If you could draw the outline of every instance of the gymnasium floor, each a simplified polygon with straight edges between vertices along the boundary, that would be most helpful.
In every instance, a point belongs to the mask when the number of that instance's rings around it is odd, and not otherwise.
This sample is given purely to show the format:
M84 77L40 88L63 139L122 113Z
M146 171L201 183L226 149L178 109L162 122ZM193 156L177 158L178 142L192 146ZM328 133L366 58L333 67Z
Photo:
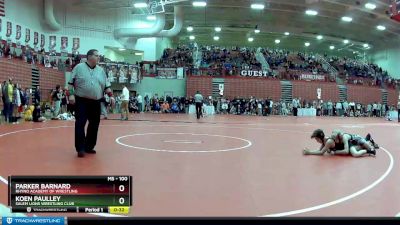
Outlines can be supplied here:
M74 123L67 121L48 121L44 123L25 123L17 125L0 125L0 202L4 206L7 201L7 189L6 180L8 175L133 175L133 206L129 216L320 216L396 216L400 211L400 165L398 161L400 154L399 144L400 126L397 122L388 122L383 119L367 118L308 118L240 116L230 115L205 117L197 121L193 115L157 114L135 114L127 121L112 120L102 120L98 136L97 155L88 155L84 158L77 158L74 148ZM350 156L302 156L302 148L307 147L316 149L320 146L310 138L312 131L318 128L324 129L326 134L330 134L333 129L340 129L365 136L369 131L380 146L376 157L354 158ZM68 214L68 216L86 216L83 214ZM103 214L87 216L108 216Z

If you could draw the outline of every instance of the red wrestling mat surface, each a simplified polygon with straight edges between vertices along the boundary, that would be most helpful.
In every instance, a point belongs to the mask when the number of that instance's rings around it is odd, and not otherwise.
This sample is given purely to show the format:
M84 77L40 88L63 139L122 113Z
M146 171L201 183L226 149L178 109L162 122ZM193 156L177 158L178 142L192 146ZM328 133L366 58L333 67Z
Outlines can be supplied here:
M400 194L398 187L400 178L398 137L400 136L400 125L380 119L360 118L309 118L238 116L231 115L206 117L199 120L189 115L141 114L132 116L130 121L118 121L119 115L114 115L115 120L102 120L98 135L97 154L78 159L74 147L74 122L50 121L43 123L25 123L18 125L5 125L0 127L0 176L6 179L10 175L103 175L116 174L133 176L133 192L134 202L129 216L394 216L400 212ZM303 147L319 149L319 144L309 138L312 131L320 127L329 135L333 129L339 129L364 136L369 132L382 148L378 150L376 157L354 158L350 156L302 156ZM7 185L0 181L0 203L7 204Z

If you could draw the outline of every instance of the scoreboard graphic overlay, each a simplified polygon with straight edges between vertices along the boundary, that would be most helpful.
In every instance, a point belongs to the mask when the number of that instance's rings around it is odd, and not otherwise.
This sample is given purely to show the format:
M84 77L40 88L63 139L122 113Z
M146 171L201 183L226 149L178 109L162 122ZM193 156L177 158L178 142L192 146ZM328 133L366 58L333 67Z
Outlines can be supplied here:
M8 204L11 208L12 212L29 213L47 213L51 212L58 213L100 213L127 214L132 204L132 176L8 176L9 184L8 194L9 192Z

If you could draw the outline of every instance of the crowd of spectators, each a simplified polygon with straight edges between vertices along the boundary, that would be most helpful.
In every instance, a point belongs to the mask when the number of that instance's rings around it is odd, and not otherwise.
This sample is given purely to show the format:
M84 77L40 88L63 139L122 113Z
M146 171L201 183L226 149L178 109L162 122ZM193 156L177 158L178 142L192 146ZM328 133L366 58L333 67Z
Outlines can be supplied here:
M277 49L261 48L259 51L264 57L269 67L268 75L282 79L300 79L300 75L304 73L326 76L326 81L336 82L336 75L330 74L327 68L323 63L327 63L331 67L336 69L341 77L349 84L354 84L374 86L382 86L383 83L388 87L394 88L400 84L400 80L391 78L389 74L376 64L371 63L367 63L360 59L343 57L329 56L325 54L321 59L316 54L309 52L294 52L282 49ZM185 45L181 45L175 49L165 49L163 55L160 60L155 63L156 67L168 68L185 67L187 74L216 76L227 75L239 75L241 70L263 70L262 65L256 58L257 48L237 47L201 46ZM195 61L194 55L196 52L200 52L200 68L194 68Z
M343 77L346 81L346 83L353 84L363 85L384 87L384 85L391 88L396 88L400 84L400 80L392 78L389 74L376 64L372 63L368 63L361 59L353 59L345 57L341 58L337 57L331 57L325 56L330 64L336 68L339 72L339 75Z
M247 98L243 97L228 98L222 97L210 97L204 99L204 106L209 106L214 107L213 111L217 114L248 115L259 116L268 116L275 115L288 116L292 115L295 116L299 114L300 110L305 109L315 109L316 115L321 116L354 117L384 117L388 116L388 112L396 110L396 106L386 105L379 102L372 102L368 104L364 104L352 101L342 101L320 100L316 99L312 100L308 100L296 98L289 102L280 99L276 100L270 97L262 98L258 98L251 96ZM132 113L149 112L154 113L189 113L189 107L194 107L195 102L193 96L182 97L160 96L157 94L150 96L144 96L132 94L129 101L129 111ZM109 110L115 113L120 113L120 99L117 95L115 108Z
M373 102L368 104L364 104L352 101L339 101L335 102L330 100L325 101L323 100L309 100L298 98L293 99L291 102L287 102L281 99L279 100L275 100L269 97L265 98L256 98L252 96L248 98L237 97L232 99L226 98L210 98L206 101L206 105L214 106L216 114L254 115L262 116L277 115L285 116L290 115L296 115L300 109L316 109L316 116L329 116L352 117L385 117L389 111L397 110L395 105L391 106L383 104L379 102Z

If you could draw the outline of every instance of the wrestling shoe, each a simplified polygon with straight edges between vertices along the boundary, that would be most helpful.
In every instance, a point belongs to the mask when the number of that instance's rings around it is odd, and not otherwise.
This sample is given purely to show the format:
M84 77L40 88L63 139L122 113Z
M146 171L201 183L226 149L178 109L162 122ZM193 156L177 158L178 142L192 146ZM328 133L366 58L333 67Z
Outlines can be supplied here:
M371 143L372 143L375 149L379 149L379 145L376 143L375 143L373 139L371 139Z
M77 154L79 158L83 158L85 156L85 152L81 151L82 152L78 152L78 154Z

